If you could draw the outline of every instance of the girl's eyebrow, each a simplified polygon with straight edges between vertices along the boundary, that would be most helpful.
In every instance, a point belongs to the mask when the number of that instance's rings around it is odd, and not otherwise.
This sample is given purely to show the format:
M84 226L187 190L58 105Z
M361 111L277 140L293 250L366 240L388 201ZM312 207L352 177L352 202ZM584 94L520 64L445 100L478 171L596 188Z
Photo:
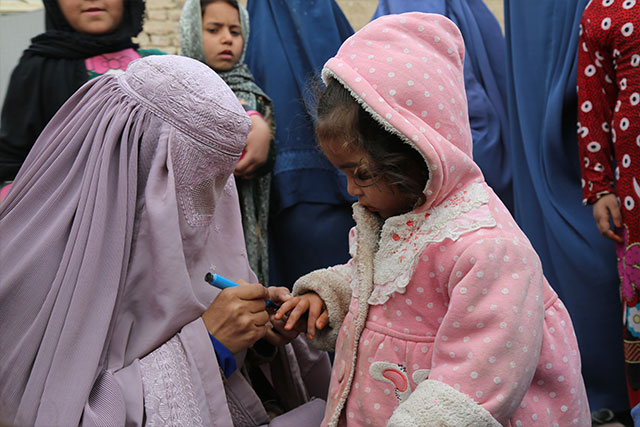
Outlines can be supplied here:
M338 165L338 168L341 169L345 169L357 167L360 164L358 163L353 162L350 162L346 163Z
M225 24L220 22L214 21L207 21L206 20L205 25L224 26ZM241 27L242 26L237 24L233 24L229 26L232 29L240 29Z

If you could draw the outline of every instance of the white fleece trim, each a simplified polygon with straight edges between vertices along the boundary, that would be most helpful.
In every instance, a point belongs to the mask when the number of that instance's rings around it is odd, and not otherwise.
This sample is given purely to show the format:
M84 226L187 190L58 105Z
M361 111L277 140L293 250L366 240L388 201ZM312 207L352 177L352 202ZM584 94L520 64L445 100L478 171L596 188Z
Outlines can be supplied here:
M494 227L496 222L488 207L489 195L481 184L476 183L458 192L437 206L424 213L410 213L390 218L385 222L380 233L380 246L374 258L374 289L367 302L372 305L380 305L385 303L393 293L404 294L422 254L428 244L441 242L447 239L455 241L465 234L481 228Z
M344 361L350 364L349 375L344 385L344 389L336 404L332 415L328 423L328 427L333 427L337 425L353 383L357 358L357 351L362 332L365 326L368 314L369 306L366 302L373 290L373 259L378 247L378 233L382 221L379 217L372 215L358 218L359 210L353 210L357 225L357 246L354 251L355 255L353 261L356 268L358 281L357 288L358 301L357 312L354 321L352 354L342 356Z
M324 83L327 84L329 78L333 78L347 89L360 106L373 117L375 121L379 123L385 130L399 137L404 142L408 144L422 156L430 176L431 176L431 165L420 148L416 146L414 142L390 123L378 113L367 103L340 77L332 70L330 68L324 67L321 73L321 76ZM424 193L429 185L429 179L428 179L423 190Z
M409 398L398 406L386 425L392 427L418 427L451 426L496 427L502 426L492 416L490 412L475 402L467 395L442 382L428 379L419 384Z

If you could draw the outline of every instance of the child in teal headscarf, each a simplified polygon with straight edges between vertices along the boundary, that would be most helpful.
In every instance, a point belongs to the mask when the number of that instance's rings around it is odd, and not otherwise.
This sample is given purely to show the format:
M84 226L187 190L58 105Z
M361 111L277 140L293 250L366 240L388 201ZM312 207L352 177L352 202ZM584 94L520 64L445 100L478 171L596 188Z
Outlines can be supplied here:
M249 35L249 18L246 9L235 0L187 0L184 5L180 19L181 45L181 54L199 60L214 69L230 87L238 97L252 119L252 127L247 140L247 146L234 172L241 202L243 228L250 264L260 281L264 283L268 280L268 255L267 232L271 178L271 171L275 157L275 145L273 138L275 127L272 117L272 103L268 96L255 84L253 76L244 62L244 57Z

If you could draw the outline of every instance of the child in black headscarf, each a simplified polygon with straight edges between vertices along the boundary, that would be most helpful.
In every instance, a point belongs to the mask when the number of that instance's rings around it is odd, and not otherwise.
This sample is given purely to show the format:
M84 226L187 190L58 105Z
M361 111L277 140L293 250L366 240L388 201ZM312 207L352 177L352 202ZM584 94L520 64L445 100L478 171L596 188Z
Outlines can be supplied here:
M162 52L155 50L142 50L131 40L141 32L145 8L144 0L103 0L99 2L80 0L44 0L46 15L46 31L32 39L29 48L25 50L18 64L13 71L3 105L0 126L0 186L14 178L39 134L63 103L87 80L101 74L124 72L131 61L140 57Z

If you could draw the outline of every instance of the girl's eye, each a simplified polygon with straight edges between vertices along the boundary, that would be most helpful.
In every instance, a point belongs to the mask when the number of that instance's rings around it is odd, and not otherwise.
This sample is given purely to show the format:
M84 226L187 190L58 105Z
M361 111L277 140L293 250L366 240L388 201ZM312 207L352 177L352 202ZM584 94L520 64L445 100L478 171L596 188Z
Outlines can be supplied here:
M218 30L217 28L210 28L206 30L208 31L206 32L212 33L210 34L215 34L219 31Z
M375 175L370 171L368 167L361 165L356 168L353 173L353 178L355 183L359 186L364 187L372 185L375 183Z
M236 31L232 31L231 34L234 36L240 36L242 35L241 32Z

